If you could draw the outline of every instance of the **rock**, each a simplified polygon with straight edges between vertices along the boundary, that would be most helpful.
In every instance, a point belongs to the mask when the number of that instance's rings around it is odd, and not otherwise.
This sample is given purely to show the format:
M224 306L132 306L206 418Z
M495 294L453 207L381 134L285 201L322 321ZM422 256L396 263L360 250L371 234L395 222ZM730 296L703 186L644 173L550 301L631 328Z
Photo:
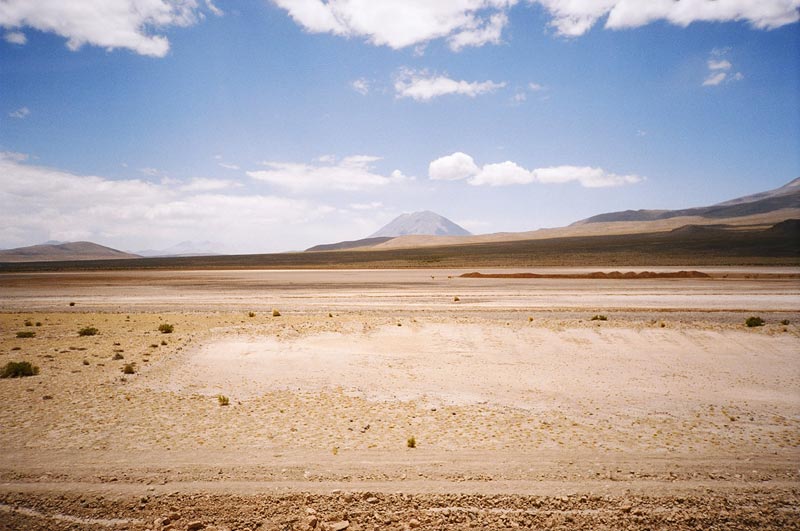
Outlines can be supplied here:
M378 498L371 496L366 499L366 502L371 504L375 504L379 502Z
M204 528L206 526L200 521L192 521L187 524L186 531L198 531Z
M421 524L420 523L417 519L413 519L412 517L412 519L408 521L408 527L414 529L414 528L418 528Z
M306 514L310 515L314 515L316 514L316 510L310 507L306 508Z
M331 531L343 531L349 527L350 525L349 521L343 520L344 521L334 522L328 523L327 528Z
M308 528L313 529L317 527L318 521L318 517L315 515L309 515L306 520L306 524Z

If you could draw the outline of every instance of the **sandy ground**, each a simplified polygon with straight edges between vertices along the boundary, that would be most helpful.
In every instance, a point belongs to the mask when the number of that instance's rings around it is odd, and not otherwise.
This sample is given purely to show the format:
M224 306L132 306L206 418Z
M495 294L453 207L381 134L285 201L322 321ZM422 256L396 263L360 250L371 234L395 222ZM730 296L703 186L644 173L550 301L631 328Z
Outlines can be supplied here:
M461 271L235 271L0 275L0 364L26 359L41 367L39 376L0 380L0 529L346 529L441 529L691 529L800 528L800 282L763 276L797 270L716 269L712 279L632 281L457 279ZM742 324L751 314L763 317L767 326L749 329ZM79 337L77 331L88 325L100 329L97 336ZM161 323L174 324L173 334L159 333ZM17 331L36 331L34 338L16 338ZM217 395L228 396L231 404L221 407ZM134 364L135 374L121 373L127 363Z

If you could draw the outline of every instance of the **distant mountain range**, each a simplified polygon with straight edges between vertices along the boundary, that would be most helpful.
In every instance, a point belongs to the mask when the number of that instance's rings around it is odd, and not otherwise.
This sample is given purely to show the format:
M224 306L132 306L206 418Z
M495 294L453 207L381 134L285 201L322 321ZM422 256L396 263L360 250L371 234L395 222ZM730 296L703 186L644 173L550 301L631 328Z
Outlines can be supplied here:
M628 221L653 221L681 217L696 216L715 219L741 217L772 212L786 208L800 208L800 178L796 178L782 187L772 190L738 198L710 206L675 210L628 210L597 215L572 224L576 225L590 223Z
M199 242L189 241L184 241L165 249L158 250L150 249L138 251L135 254L145 257L200 256L209 256L223 254L213 249L220 249L220 245L210 241L203 241Z
M685 238L700 234L730 233L731 229L746 231L768 231L763 233L788 240L800 241L800 177L779 188L734 199L709 206L675 210L631 210L602 214L585 219L564 227L523 232L473 235L448 219L429 211L403 214L367 238L312 247L307 251L374 250L411 249L437 246L477 244L601 236L669 233L671 238ZM218 254L211 250L217 246L210 242L184 242L160 251L148 250L133 254L89 242L49 243L0 251L0 262L29 262L122 259L134 259L150 256L170 257L179 256L207 256Z
M81 242L51 243L5 250L0 250L0 262L60 261L119 259L133 259L140 258L140 256L90 242L80 241Z

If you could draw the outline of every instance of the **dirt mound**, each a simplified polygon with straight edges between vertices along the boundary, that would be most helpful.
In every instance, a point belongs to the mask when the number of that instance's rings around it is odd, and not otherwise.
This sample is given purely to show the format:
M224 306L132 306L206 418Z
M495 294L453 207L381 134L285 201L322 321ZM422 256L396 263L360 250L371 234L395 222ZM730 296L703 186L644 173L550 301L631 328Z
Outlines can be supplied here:
M650 271L636 272L629 271L624 273L617 271L607 273L603 272L596 272L580 274L547 274L525 273L499 273L487 274L476 272L462 274L459 278L493 278L516 279L621 279L625 280L632 279L673 279L710 278L710 275L699 271L693 270L689 271L665 272L652 272Z

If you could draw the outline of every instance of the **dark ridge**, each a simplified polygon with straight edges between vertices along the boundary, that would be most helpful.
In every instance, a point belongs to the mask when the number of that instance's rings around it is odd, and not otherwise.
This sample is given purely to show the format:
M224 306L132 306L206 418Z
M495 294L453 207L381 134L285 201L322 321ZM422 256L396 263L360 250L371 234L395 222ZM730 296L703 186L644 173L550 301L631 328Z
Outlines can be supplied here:
M321 244L309 248L304 252L331 251L343 250L364 247L371 247L390 240L394 237L375 237L373 238L367 238L351 241L345 241L329 244Z
M533 273L487 274L477 272L461 274L459 278L493 278L516 279L620 279L624 280L635 279L675 279L710 278L710 275L697 271L657 272L644 271L639 273L633 272L628 272L624 273L617 271L607 273L603 272L595 272L583 274L537 274Z

